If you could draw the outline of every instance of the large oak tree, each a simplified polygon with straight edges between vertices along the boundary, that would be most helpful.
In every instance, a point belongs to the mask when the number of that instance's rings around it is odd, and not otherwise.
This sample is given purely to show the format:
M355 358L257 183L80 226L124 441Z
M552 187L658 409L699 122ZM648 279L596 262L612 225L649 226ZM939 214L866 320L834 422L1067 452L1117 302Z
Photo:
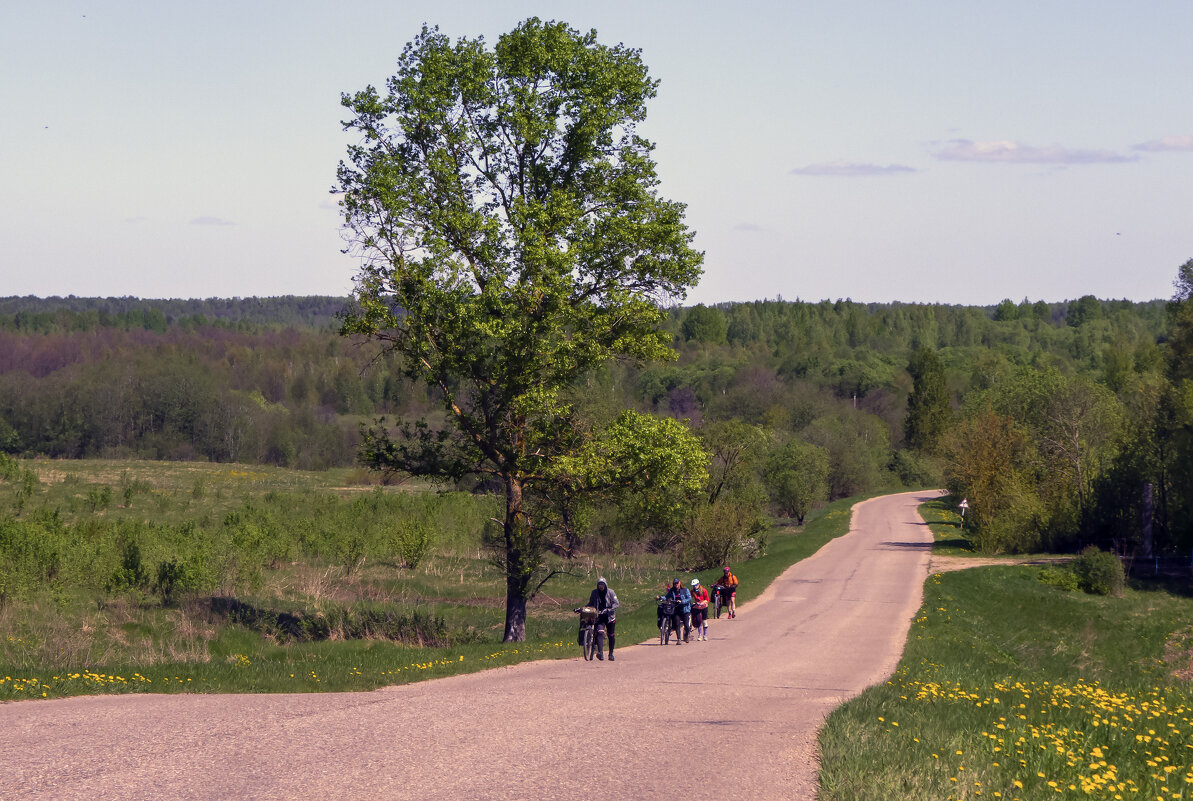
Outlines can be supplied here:
M501 37L491 50L482 38L453 41L428 27L407 45L383 91L371 86L342 100L353 116L343 124L361 137L337 170L349 250L361 258L353 310L345 316L343 332L376 339L401 355L405 373L436 388L446 409L442 422L373 427L366 438L366 459L372 464L448 480L479 473L504 489L505 640L524 640L527 600L535 590L553 498L593 485L640 484L645 480L700 480L704 467L689 442L672 454L667 445L686 436L678 425L666 437L642 436L637 473L593 475L575 462L602 434L583 425L565 393L578 379L614 358L655 359L673 355L661 329L662 304L680 299L700 275L701 254L693 250L682 204L660 198L651 143L635 132L657 87L635 49L598 44L596 34L533 18ZM659 434L660 425L632 416L618 419L620 430Z

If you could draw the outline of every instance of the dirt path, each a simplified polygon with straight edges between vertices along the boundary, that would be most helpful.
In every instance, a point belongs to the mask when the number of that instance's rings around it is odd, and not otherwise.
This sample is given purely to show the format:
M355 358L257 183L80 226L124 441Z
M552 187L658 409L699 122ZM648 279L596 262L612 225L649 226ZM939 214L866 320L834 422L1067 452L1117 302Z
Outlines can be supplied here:
M870 500L855 507L852 531L786 572L734 620L712 621L709 641L665 648L653 643L619 649L617 662L545 661L367 693L314 695L192 696L160 695L79 698L0 705L0 799L425 799L555 799L705 797L726 786L740 799L809 799L815 797L817 729L832 708L892 673L927 577L931 536L915 507L936 494L908 493Z

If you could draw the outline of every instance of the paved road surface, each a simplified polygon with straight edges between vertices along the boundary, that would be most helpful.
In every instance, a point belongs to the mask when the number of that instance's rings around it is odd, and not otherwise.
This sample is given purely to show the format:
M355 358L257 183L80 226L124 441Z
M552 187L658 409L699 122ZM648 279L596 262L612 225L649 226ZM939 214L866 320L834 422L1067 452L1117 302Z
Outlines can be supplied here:
M90 697L0 705L0 800L35 799L442 799L652 799L682 795L708 799L727 786L736 801L815 797L815 732L832 708L892 673L920 599L928 564L930 535L914 508L933 494L906 493L867 501L855 507L852 531L790 569L733 620L712 621L709 641L664 647L654 643L620 648L616 663L563 660L532 663L366 693L238 696L160 695Z

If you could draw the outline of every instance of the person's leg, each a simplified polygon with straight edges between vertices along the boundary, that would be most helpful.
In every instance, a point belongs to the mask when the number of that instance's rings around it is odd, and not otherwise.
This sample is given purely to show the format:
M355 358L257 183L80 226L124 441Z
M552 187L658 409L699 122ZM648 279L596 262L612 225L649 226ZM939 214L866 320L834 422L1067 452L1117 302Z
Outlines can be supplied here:
M682 628L683 622L682 624L683 616L682 611L677 608L677 609L673 617L673 629L675 633L676 640L676 644L679 645L683 642L680 632Z
M608 654L611 661L614 661L615 629L615 621L611 620L607 624Z

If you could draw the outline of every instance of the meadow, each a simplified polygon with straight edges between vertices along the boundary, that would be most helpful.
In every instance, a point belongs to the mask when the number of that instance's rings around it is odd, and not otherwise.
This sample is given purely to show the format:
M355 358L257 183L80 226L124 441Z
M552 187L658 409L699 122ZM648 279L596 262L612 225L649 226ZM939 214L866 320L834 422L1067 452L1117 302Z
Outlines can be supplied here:
M504 577L485 544L485 527L496 510L494 499L412 485L389 487L361 485L368 475L348 469L311 473L266 467L193 463L34 460L17 464L34 478L0 481L0 700L127 692L287 692L360 690L527 660L576 656L574 612L603 574L621 597L618 635L622 645L647 639L655 632L654 596L678 570L670 556L633 548L567 559L553 557L547 569L559 571L530 603L527 642L503 645ZM777 526L767 534L766 555L735 566L748 600L788 566L848 530L850 501L839 501L816 512L804 528Z
M1074 797L1116 799L1187 799L1193 797L1193 609L1187 588L1137 584L1118 597L1068 591L1040 580L1044 568L1033 566L992 566L932 575L925 586L924 602L912 626L903 658L892 678L834 711L821 734L821 798L837 801L892 798L957 799L1043 799ZM939 502L924 512L946 548L957 549L950 511Z

